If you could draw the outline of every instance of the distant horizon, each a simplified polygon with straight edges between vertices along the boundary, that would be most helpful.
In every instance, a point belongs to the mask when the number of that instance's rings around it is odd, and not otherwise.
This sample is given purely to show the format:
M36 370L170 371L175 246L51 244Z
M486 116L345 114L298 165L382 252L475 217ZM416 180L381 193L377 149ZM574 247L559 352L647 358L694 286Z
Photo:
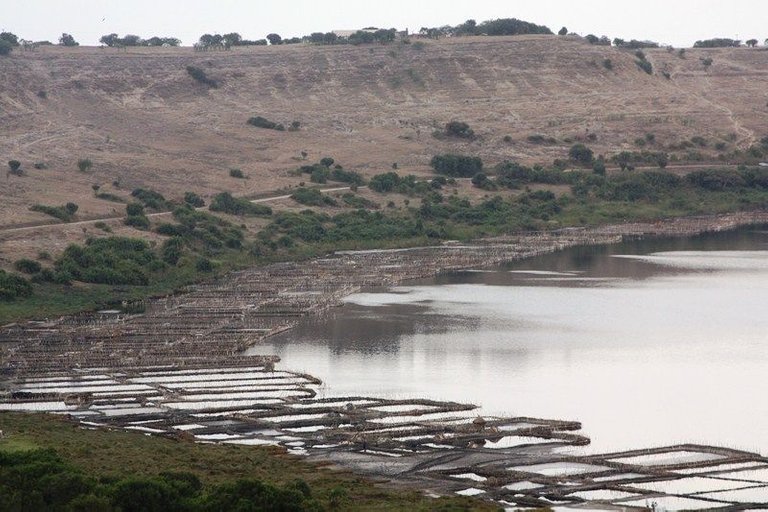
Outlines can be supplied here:
M515 18L549 27L555 34L563 25L571 32L584 36L588 34L626 39L651 40L663 45L690 47L698 40L720 37L742 40L757 39L761 47L768 36L768 28L763 22L768 16L768 3L751 0L729 3L716 0L648 0L641 6L628 7L623 3L606 0L585 1L575 5L563 0L538 1L524 0L479 0L471 5L448 5L436 0L425 0L415 5L399 0L380 5L364 5L337 0L316 1L306 0L288 0L279 5L233 0L221 0L214 5L205 0L151 2L147 0L134 0L130 5L94 0L75 0L67 3L51 0L26 0L4 14L0 31L9 31L24 39L57 43L62 33L71 34L82 46L99 46L99 38L110 33L139 35L144 40L154 36L179 38L184 46L191 46L204 34L237 32L247 39L264 39L268 33L278 33L284 38L305 36L311 33L361 29L370 26L418 32L420 28L460 24L471 18L479 22L500 18Z

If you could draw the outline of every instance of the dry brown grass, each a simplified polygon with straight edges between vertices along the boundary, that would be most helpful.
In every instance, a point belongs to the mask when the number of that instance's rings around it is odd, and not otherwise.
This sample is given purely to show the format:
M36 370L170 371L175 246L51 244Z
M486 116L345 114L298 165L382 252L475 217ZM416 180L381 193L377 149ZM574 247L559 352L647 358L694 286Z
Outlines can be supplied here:
M80 205L79 218L97 218L121 213L124 206L94 198L91 184L125 197L137 186L152 188L175 200L191 189L207 198L219 191L254 194L296 184L307 177L292 176L302 150L308 152L308 162L330 155L345 166L369 175L390 170L396 161L401 173L429 174L428 161L435 153L453 151L477 154L490 163L511 158L530 163L565 157L570 144L596 133L597 141L587 143L599 154L635 148L632 141L650 131L662 145L699 135L717 141L734 132L738 140L728 146L745 145L763 136L767 97L768 60L764 51L747 49L688 50L684 60L664 49L645 51L657 72L650 77L636 67L632 53L547 35L507 38L460 38L417 45L313 47L299 46L238 48L228 52L198 54L187 48L139 48L127 50L49 47L0 59L0 160L21 159L26 177L1 177L0 228L52 221L47 216L27 210L34 203L57 205L72 201ZM467 121L479 136L476 141L437 140L430 134L449 120ZM303 127L297 132L280 132L249 127L244 121L255 114L286 124L298 119ZM84 238L79 227L42 231L43 245ZM189 64L201 67L222 86L210 90L191 79L184 69ZM0 257L8 260L27 254L24 239L1 242ZM524 139L535 132L554 137L561 142L553 146L532 145ZM95 163L88 173L77 171L76 160L87 157ZM239 180L228 176L229 167L241 168L249 179ZM706 72L698 57L711 55L715 64ZM33 162L45 161L49 169L34 170ZM601 66L604 58L613 60L612 72ZM670 72L672 81L659 76L660 71ZM119 179L119 190L110 184Z

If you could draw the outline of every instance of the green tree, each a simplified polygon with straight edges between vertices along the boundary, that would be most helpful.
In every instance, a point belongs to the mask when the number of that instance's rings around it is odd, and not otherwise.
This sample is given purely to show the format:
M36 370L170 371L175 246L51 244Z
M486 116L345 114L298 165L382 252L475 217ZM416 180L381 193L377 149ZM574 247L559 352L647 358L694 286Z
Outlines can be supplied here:
M746 41L746 45L753 48L757 46L758 42L758 40L753 38Z
M270 44L273 45L278 45L282 44L282 38L279 34L273 33L269 33L266 37Z
M19 170L21 166L21 162L17 160L11 160L9 161L8 162L8 167L10 168L10 172L13 174L18 174Z
M120 42L119 34L115 33L104 35L99 39L99 42L109 47L114 46Z
M0 39L0 55L5 56L10 54L14 47L14 46L7 41L3 39Z
M72 35L66 33L62 33L61 37L59 39L59 43L61 46L65 46L70 47L79 46L79 44L74 38Z
M564 26L558 31L558 35L563 36L564 36L568 34L568 29Z
M233 33L224 34L223 37L226 46L237 46L241 45L242 41L242 37L239 33L233 32Z
M0 34L0 39L1 41L5 41L11 45L11 46L15 47L19 46L19 41L18 37L14 34L10 32L3 32L1 33Z
M592 150L583 144L578 143L572 146L569 151L569 156L571 160L580 164L587 166L592 164L594 158Z

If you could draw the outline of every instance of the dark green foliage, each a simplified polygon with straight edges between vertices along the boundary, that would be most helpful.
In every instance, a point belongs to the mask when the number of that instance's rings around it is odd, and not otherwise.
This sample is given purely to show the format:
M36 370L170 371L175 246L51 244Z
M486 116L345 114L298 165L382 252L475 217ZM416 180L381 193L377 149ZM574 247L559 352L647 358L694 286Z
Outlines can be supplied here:
M14 263L14 268L19 271L28 274L34 274L39 272L43 269L39 262L25 258L18 260Z
M737 172L725 170L703 170L693 172L686 175L686 181L698 187L711 191L721 191L745 186L747 182L742 175Z
M213 263L209 259L204 257L199 257L197 260L195 265L197 270L201 272L209 273L213 271Z
M272 210L270 207L253 203L245 199L237 198L226 192L222 192L212 198L209 208L211 211L243 216L268 216L272 214Z
M70 275L73 279L86 282L116 285L144 285L148 284L147 266L156 260L156 256L151 250L148 243L143 240L123 237L110 237L106 238L89 239L84 246L73 244L67 247L55 263L56 270Z
M198 82L210 88L218 88L218 83L214 80L208 77L204 70L196 66L188 65L186 68L187 73L194 79Z
M550 145L557 144L557 140L552 137L547 137L543 135L539 134L534 134L527 137L526 139L529 143L536 144L546 144Z
M8 161L8 166L11 174L20 175L21 175L21 162L17 160L12 160Z
M583 144L578 143L572 146L569 151L569 157L572 161L582 165L587 166L591 165L594 159L593 151Z
M37 162L33 164L33 167L38 170L40 170L47 169L47 165L43 162Z
M655 42L651 41L641 41L633 39L628 42L624 40L616 37L613 41L614 45L620 48L629 49L656 48L658 48L659 44Z
M189 205L193 207L202 207L206 204L202 197L197 194L193 192L186 192L184 196L184 202Z
M121 197L111 193L106 193L102 192L97 194L96 193L96 197L103 200L120 203L124 203L127 201Z
M483 173L477 173L471 180L472 184L477 187L486 190L496 190L496 185Z
M87 159L79 159L77 163L77 165L78 169L82 172L86 172L92 168L93 164L92 160L85 158Z
M131 192L131 196L135 198L148 208L156 210L165 210L170 207L170 203L165 199L163 195L158 192L152 190L137 188Z
M607 58L605 58L602 63L603 67L607 70L611 70L613 69L613 65L611 59Z
M398 174L394 172L389 172L376 175L370 179L369 184L370 189L376 192L385 193L393 191L400 181L400 178Z
M72 47L75 46L79 46L79 44L74 38L71 34L63 33L59 39L59 44L62 46Z
M352 185L363 185L365 181L362 175L355 171L347 171L342 168L337 167L332 170L328 179L332 181L340 182L344 183L348 183Z
M342 199L345 204L354 208L375 209L379 208L379 205L371 201L366 198L359 196L353 193L349 192L342 195Z
M486 34L490 36L514 35L533 34L547 34L551 36L552 32L548 27L534 24L513 18L504 18L502 19L488 20L478 25L477 32L481 34Z
M305 482L298 480L281 487L255 480L242 480L204 487L198 478L190 473L162 473L158 475L121 477L99 480L66 463L52 450L37 449L30 451L16 451L0 452L0 510L36 511L51 510L58 511L121 512L210 512L219 511L256 512L318 512L323 509L312 497L312 491Z
M146 217L143 204L138 203L131 203L126 206L126 217L124 220L124 224L141 230L145 230L149 228L150 224L148 217Z
M647 165L656 165L662 168L666 167L669 159L668 154L664 152L644 151L632 152L624 151L610 157L610 161L619 165L622 170L626 169L631 165L636 165L640 164Z
M602 158L596 159L593 164L593 172L596 174L603 176L606 174L606 168L604 160Z
M285 129L284 125L273 122L263 117L259 116L255 116L248 119L247 124L260 128L269 129L280 131L284 131Z
M649 75L653 73L653 67L651 63L649 61L645 60L639 60L639 59L635 61L636 65L642 70Z
M471 177L481 172L483 168L482 160L478 157L474 157L452 154L445 154L441 155L435 155L431 160L430 164L436 172L447 176L460 177Z
M243 173L242 170L234 168L229 170L229 176L235 178L242 179L246 178L245 177Z
M731 47L741 47L741 41L728 38L712 38L714 39L701 40L694 42L694 48L708 48Z
M160 254L164 261L170 265L174 265L178 263L184 251L184 240L180 236L167 239L160 248Z
M311 173L310 178L310 182L322 184L326 183L330 175L330 171L327 167L323 166L314 166Z
M325 157L320 160L320 164L328 168L330 168L330 166L334 164L335 160L333 158L329 157Z
M564 26L558 31L558 35L563 36L564 36L568 34L568 29Z
M612 41L606 36L598 37L592 34L588 34L585 38L589 43L593 45L604 46L610 46Z
M713 63L713 59L709 57L705 57L707 58L702 58L700 59L705 69L708 69Z
M16 274L10 273L0 269L0 300L9 301L19 298L28 297L32 295L32 287L28 280Z
M495 171L497 176L496 183L500 186L512 189L517 189L526 184L531 183L556 184L566 183L567 175L559 170L549 169L549 170L538 167L530 168L519 164L515 162L504 162L496 166Z
M19 46L19 41L18 36L10 32L5 31L0 33L0 40L7 43L13 47Z
M298 188L291 196L291 198L300 203L309 206L338 206L337 202L332 198L324 194L315 188Z
M40 212L51 216L66 222L73 220L74 215L78 209L78 205L70 202L66 204L67 205L55 207L36 204L30 207L30 211Z
M13 51L14 47L12 44L7 41L3 39L0 39L0 56L7 56Z
M449 136L458 137L456 138L474 139L475 135L474 132L467 123L458 121L452 121L447 123L445 127L445 134Z

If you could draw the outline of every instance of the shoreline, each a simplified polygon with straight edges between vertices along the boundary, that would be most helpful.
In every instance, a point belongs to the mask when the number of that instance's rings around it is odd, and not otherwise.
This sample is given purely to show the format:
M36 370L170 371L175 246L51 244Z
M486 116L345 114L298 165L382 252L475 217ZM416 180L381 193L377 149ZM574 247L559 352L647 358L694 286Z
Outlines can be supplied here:
M714 446L687 444L603 454L573 454L555 449L589 445L578 421L517 417L480 416L476 405L419 398L393 399L356 396L317 398L321 381L309 374L274 368L280 358L268 354L245 356L243 352L266 338L293 327L304 317L321 314L364 287L394 285L455 270L495 265L579 246L618 243L628 237L690 236L768 222L768 212L753 212L666 221L563 230L557 233L526 233L462 244L375 251L347 251L303 262L282 263L232 273L222 281L195 286L190 293L151 301L144 314L128 315L113 311L76 315L47 322L28 322L0 329L0 340L16 342L11 347L0 347L0 413L7 410L64 413L84 427L138 431L179 441L281 446L289 453L343 468L376 480L387 479L386 485L415 487L431 495L466 495L518 506L546 507L555 504L574 507L597 500L610 511L643 506L643 500L675 498L662 488L646 490L658 482L674 482L690 474L719 476L732 468L768 467L768 459L760 454ZM739 508L738 500L715 502L686 491L684 499ZM610 504L602 503L599 496L617 491L626 496Z

